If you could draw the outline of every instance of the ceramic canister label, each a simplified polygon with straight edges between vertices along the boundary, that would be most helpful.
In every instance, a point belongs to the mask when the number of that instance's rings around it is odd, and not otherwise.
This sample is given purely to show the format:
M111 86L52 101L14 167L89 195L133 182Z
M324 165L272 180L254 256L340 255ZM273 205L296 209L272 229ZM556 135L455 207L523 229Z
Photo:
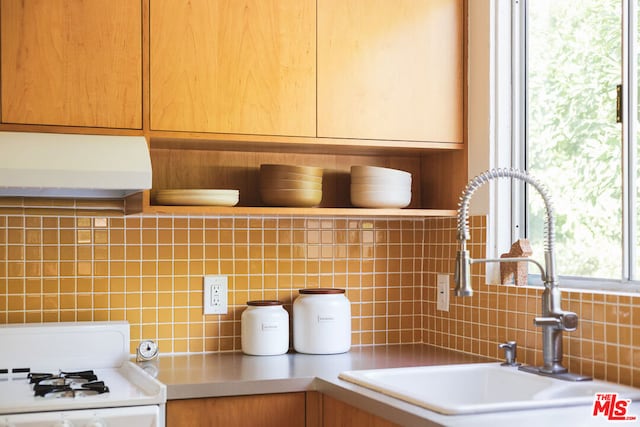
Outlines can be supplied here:
M322 323L335 322L336 320L335 316L331 314L319 314L317 318L318 322L318 323Z
M275 331L279 329L279 324L275 322L263 322L262 325L262 331Z

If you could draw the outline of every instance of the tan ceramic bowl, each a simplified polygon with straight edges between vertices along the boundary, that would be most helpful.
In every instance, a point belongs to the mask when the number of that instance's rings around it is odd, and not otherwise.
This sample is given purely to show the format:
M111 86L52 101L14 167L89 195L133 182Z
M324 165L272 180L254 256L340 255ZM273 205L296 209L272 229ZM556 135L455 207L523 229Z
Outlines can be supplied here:
M308 175L313 177L317 177L321 178L323 174L323 169L318 167L306 166L301 166L278 164L261 164L260 169L261 176L264 174L288 174L290 173L302 175Z
M322 190L288 189L269 189L261 188L260 191L261 198L264 204L269 206L292 207L313 207L320 204L322 197Z
M287 180L302 181L311 183L322 184L322 176L318 177L318 176L292 173L284 172L265 172L261 171L260 176L260 181L263 182L268 181Z
M294 189L307 190L322 190L322 182L300 180L282 179L261 179L260 184L260 188L267 190L289 189L294 190Z

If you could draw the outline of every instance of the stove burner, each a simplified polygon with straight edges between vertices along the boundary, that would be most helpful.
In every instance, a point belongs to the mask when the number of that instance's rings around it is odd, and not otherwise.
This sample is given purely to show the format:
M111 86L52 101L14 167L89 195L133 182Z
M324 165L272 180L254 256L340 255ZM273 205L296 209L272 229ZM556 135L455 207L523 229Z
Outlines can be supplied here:
M75 380L79 381L83 380L89 382L97 380L97 377L92 370L86 370L88 371L68 372L61 371L59 374L45 373L29 373L28 378L30 379L30 383L38 384L46 380L62 380L62 384L67 383L63 380Z
M72 397L88 395L100 394L109 392L109 388L105 386L103 381L97 381L81 384L79 386L69 385L71 384L57 385L54 384L50 385L35 384L33 389L34 389L35 396L49 397L47 396L56 397Z
M97 377L92 370L87 371L71 372L60 371L58 374L46 373L29 373L28 377L33 385L34 395L44 397L75 397L79 396L100 394L109 392L109 388L105 385L103 381L97 381Z

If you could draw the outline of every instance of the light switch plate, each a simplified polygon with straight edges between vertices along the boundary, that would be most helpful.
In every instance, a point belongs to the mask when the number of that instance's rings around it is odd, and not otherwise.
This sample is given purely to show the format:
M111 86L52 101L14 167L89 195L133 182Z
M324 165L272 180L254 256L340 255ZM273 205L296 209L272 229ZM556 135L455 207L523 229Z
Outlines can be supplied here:
M444 311L449 311L449 302L450 288L449 275L438 273L437 276L437 310Z
M227 314L228 310L228 279L226 275L208 275L204 277L204 292L203 310L204 314Z

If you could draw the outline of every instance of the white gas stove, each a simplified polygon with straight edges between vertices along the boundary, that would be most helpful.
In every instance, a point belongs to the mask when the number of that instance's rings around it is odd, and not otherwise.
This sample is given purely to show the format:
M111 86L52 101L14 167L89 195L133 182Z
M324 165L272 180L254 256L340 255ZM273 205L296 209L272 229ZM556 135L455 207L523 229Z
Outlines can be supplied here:
M103 426L116 427L125 426L164 427L164 406L166 402L166 387L134 363L129 360L129 324L125 322L72 322L59 323L0 325L0 427L53 426Z

